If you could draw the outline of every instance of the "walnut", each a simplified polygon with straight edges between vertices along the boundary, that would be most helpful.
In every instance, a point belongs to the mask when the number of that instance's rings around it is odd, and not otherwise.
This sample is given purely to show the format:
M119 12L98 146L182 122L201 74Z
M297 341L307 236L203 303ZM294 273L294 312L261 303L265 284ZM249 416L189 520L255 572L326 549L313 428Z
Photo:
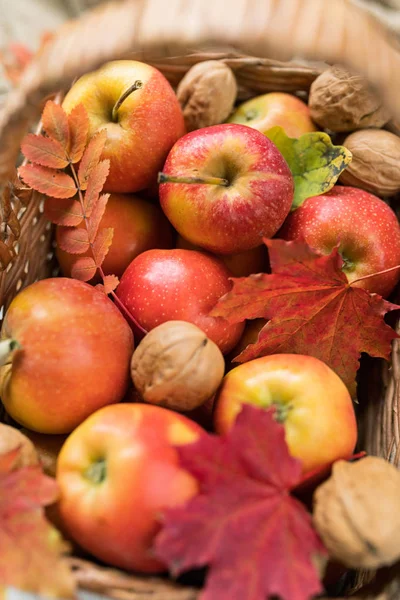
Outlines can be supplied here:
M131 363L131 374L135 386L145 401L180 411L187 411L192 410L203 404L215 393L223 378L225 366L223 355L215 343L208 338L198 327L190 323L182 321L168 321L151 330L143 339L134 352Z
M345 184L358 187L381 196L390 196L400 191L400 172L399 168L400 158L400 138L388 131L376 129L366 129L357 131L349 135L342 144L352 153L352 161L341 175L340 181Z
M20 431L13 427L0 423L0 455L5 454L19 447L20 451L13 468L18 468L26 466L35 465L39 463L39 459L33 443Z
M177 89L177 95L182 107L186 125L188 131L221 123L225 121L232 111L237 96L237 83L233 72L228 66L221 62L212 60L198 63L191 68L182 79Z
M380 100L369 88L365 79L359 75L354 74L339 66L334 65L323 72L312 84L310 90L309 105L311 117L320 127L336 132L351 131L357 129L369 127L382 127L391 117L382 105Z
M319 486L314 494L314 523L331 557L352 568L363 568L370 569L392 564L400 558L400 521L398 509L400 494L400 472L392 465L383 459L371 456L352 463L345 461L339 461L334 464L332 474L326 482Z

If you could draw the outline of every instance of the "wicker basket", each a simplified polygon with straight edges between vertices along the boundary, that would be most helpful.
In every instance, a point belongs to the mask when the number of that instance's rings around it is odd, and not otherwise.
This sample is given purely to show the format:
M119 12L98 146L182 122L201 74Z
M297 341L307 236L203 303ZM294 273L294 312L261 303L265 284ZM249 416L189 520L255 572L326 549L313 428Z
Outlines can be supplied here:
M234 70L238 83L240 100L271 90L307 94L311 84L329 62L344 64L364 74L380 91L395 118L400 118L400 103L395 104L400 92L400 57L397 40L368 12L345 0L231 0L229 6L222 0L169 0L123 0L102 7L63 27L28 68L18 86L9 95L0 113L0 286L0 320L14 295L22 288L37 280L53 274L52 231L43 214L43 206L35 191L20 200L12 196L8 183L13 175L22 137L39 116L46 96L68 89L74 78L110 59L132 57L149 62L162 71L174 87L189 69L196 62L212 59L223 61ZM392 365L375 359L362 373L360 391L363 397L359 407L361 447L400 466L400 362L399 343L394 343ZM142 578L98 566L84 559L75 557L70 561L81 586L119 599L186 600L197 598L198 590L159 578ZM377 573L373 583L359 589L373 574L359 574L354 589L358 588L357 598L396 599L400 597L400 564Z

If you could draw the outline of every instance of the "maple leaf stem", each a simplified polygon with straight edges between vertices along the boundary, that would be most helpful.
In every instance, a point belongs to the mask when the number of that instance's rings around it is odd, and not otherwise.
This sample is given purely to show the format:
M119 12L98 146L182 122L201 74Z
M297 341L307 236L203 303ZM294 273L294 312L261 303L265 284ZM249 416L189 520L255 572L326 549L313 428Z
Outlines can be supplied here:
M138 89L142 88L143 84L141 80L136 80L132 85L123 92L115 104L112 110L111 120L114 122L118 122L118 116L117 114L119 109L122 104L131 94L133 92Z
M14 351L20 349L21 347L17 340L10 338L0 341L0 366L12 363L12 358Z
M380 271L370 274L363 276L352 281L349 285L351 286L360 281L372 278L376 276L378 276L400 269L400 265L396 265L396 266Z
M115 293L111 291L111 294L115 302L127 320L130 321L133 326L142 333L146 334L147 332L137 321L127 308L121 301ZM70 161L70 165L71 171L77 190L83 218L86 229L88 231L87 217L85 213L83 196L79 181L74 165ZM105 278L105 274L101 266L96 265L101 277L104 283ZM93 243L89 240L89 245L93 258L95 259L93 248Z
M218 177L200 177L180 176L176 176L170 175L160 172L158 175L158 183L172 183L195 184L206 184L217 185L225 187L229 187L229 182L227 179Z

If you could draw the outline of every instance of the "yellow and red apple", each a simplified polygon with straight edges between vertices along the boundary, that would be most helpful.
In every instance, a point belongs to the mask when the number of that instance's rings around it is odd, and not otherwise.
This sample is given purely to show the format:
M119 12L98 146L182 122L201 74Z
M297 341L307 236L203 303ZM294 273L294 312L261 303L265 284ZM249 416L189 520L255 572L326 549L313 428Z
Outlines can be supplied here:
M85 74L74 83L63 101L63 107L68 114L77 104L83 104L88 114L90 124L89 137L102 129L107 130L107 141L101 158L110 160L110 172L103 191L122 193L132 193L148 187L154 183L171 147L185 132L184 119L180 105L172 88L162 73L148 64L131 60L119 60L107 63L96 71Z
M214 420L215 428L218 433L225 433L231 428L243 404L247 403L264 408L275 407L276 417L284 426L286 440L290 453L302 462L303 471L307 472L326 466L339 459L349 458L354 450L357 438L357 426L352 400L344 383L327 365L314 357L294 354L277 354L256 359L240 365L229 372L225 377L215 399Z
M232 254L246 251L261 245L263 237L270 238L277 232L291 208L294 187L292 175L286 162L277 148L266 136L249 127L233 124L224 124L196 130L180 138L171 149L159 179L160 183L160 204L166 215L179 234L191 243L216 254Z
M120 401L126 392L130 378L130 362L133 351L133 335L127 323L111 300L102 292L83 282L66 278L49 278L30 285L15 297L6 313L1 332L1 337L14 340L17 344L9 363L0 368L0 396L9 415L26 428L43 433L68 433L93 412L103 406Z
M277 236L286 240L302 239L313 248L326 255L337 246L343 259L343 270L350 282L396 266L400 264L400 225L394 212L384 201L370 193L360 189L346 186L335 186L325 194L309 198L297 209L289 215ZM400 279L400 268L387 273L357 281L356 285L369 291L387 297Z
M105 274L113 274L120 277L133 259L141 253L152 248L171 248L173 244L172 239L172 227L158 206L133 195L111 193L103 217L100 223L100 228L111 227L114 231L112 244L102 264L102 269ZM62 250L59 244L63 235L70 228L57 225L56 232L56 240L57 244L56 255L63 275L70 277L72 268L77 256L72 255ZM91 250L88 250L83 256L91 256ZM84 228L84 221L77 227Z
M94 413L69 436L60 453L57 464L57 481L60 489L59 512L66 531L83 548L104 562L121 568L149 573L163 571L164 567L152 554L152 543L160 527L160 518L163 510L180 505L197 493L197 480L179 465L178 453L175 447L197 441L204 431L195 423L182 415L163 408L139 403L109 406Z
M306 133L316 131L316 126L311 120L309 108L301 99L291 94L280 92L271 92L251 99L240 105L231 116L228 121L232 123L238 123L252 127L265 134L271 128L275 126L281 126L288 137L297 138Z

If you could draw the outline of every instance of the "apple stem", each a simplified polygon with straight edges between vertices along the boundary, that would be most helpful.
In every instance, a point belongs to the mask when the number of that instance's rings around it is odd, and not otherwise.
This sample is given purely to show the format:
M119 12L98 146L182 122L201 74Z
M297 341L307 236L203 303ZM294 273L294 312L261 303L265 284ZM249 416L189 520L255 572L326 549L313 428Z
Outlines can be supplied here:
M122 104L131 93L138 89L142 88L143 84L141 80L136 80L132 85L123 92L115 104L112 110L112 121L117 123L118 119L117 114L119 109Z
M14 351L21 348L20 344L16 340L11 338L8 338L0 341L0 366L8 364L12 361L12 356Z
M100 459L91 464L86 470L84 474L85 478L92 482L94 484L100 484L106 479L107 473L107 465L105 459Z
M206 184L217 185L227 187L229 186L229 182L226 178L212 177L197 177L175 176L159 172L158 177L158 183L172 183L195 184Z
M363 276L352 281L348 284L351 286L360 281L375 277L376 276L384 275L385 274L391 272L395 270L399 270L400 269L400 265L396 265L396 266L377 272Z
M279 423L284 423L292 407L290 404L287 404L273 403L273 405L275 409L275 420Z

